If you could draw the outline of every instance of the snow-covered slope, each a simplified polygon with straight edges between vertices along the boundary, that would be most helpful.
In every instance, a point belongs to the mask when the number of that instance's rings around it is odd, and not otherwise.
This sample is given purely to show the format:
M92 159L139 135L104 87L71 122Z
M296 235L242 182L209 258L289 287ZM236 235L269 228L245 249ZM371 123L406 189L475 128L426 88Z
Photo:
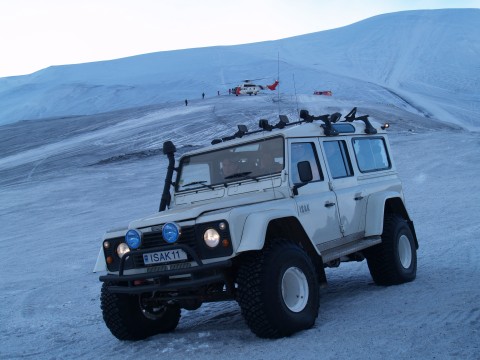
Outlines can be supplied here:
M0 127L0 246L3 251L0 270L0 359L153 359L312 359L450 359L477 360L479 352L480 310L480 251L478 214L480 210L480 182L472 180L480 176L478 156L480 134L456 129L406 110L398 97L394 106L378 104L374 92L367 92L361 103L309 95L285 97L278 104L266 96L236 98L225 96L194 100L186 107L182 104L166 104L90 116L21 122ZM345 115L352 106L359 106L359 114L369 113L376 121L393 120L389 131L398 172L404 184L407 207L414 221L419 243L417 280L400 286L382 287L373 285L366 262L342 264L338 269L327 269L329 286L321 290L319 316L313 328L279 340L258 339L248 328L235 301L205 304L196 311L183 311L179 326L174 333L161 334L140 342L121 342L112 336L101 317L99 274L92 273L104 231L150 214L158 209L167 163L160 150L164 140L173 140L180 153L195 146L207 145L214 137L234 134L240 122L255 130L260 118L278 121L278 108L293 119L297 108L306 108L313 114L340 111ZM362 91L362 83L345 81L346 98Z
M90 114L166 102L181 103L185 98L197 99L203 91L208 97L217 95L217 90L226 95L228 88L247 78L267 78L259 82L269 82L277 77L280 67L281 94L311 93L315 90L332 90L337 99L360 100L373 97L378 103L390 103L392 98L401 97L418 111L442 121L454 122L470 129L480 129L480 122L476 116L480 107L480 71L478 59L480 55L480 9L449 9L445 10L413 11L381 15L346 27L275 41L225 47L213 47L154 53L109 61L51 67L26 76L0 78L0 125L20 120ZM351 93L352 78L359 93Z

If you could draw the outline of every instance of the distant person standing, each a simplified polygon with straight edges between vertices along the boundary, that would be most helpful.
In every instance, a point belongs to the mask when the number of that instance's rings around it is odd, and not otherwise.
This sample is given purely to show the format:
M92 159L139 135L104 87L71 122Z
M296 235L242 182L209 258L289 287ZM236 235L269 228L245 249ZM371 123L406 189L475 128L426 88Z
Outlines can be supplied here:
M220 91L217 91L217 95L220 96Z
M185 99L185 106L188 106L188 101L189 100Z
M205 93L202 93L202 99L204 99L205 95Z

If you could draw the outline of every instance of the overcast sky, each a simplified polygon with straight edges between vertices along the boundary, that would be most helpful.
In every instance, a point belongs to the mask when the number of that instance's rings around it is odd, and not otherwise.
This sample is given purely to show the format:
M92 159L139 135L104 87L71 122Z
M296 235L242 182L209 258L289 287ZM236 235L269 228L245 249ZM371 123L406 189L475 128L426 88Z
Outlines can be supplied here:
M49 66L105 60L159 51L219 45L232 45L284 38L343 26L379 14L407 10L420 9L480 7L480 0L239 0L38 0L0 0L0 77L28 74Z

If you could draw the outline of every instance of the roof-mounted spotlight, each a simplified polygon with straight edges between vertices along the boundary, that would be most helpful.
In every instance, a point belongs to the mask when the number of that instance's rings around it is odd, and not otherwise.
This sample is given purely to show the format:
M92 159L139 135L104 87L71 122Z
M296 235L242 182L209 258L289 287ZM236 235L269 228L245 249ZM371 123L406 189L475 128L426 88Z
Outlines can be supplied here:
M310 115L308 111L306 110L301 110L300 113L300 118L302 118L305 122L310 123L314 121L315 120L320 120L324 122L329 121L329 115L328 114L316 116Z
M260 121L259 119L259 127L264 130L267 131L271 131L274 127L267 122L269 121L265 119L261 119Z
M341 118L342 114L337 112L333 114L331 114L329 119L331 123L335 123Z
M235 133L235 137L240 138L244 136L248 131L247 126L245 125L237 125L238 129L239 130Z
M279 115L279 121L275 126L275 128L282 129L289 123L289 120L287 116L285 115Z
M389 123L384 123L381 127L382 130L385 130L390 127Z
M248 131L247 127L244 125L238 125L238 131L234 134L230 136L223 137L220 142L219 139L216 139L212 141L212 145L213 145L213 141L218 141L215 143L233 140L236 138L240 138L244 136Z
M302 119L306 122L309 123L313 122L314 118L315 117L311 116L307 110L301 110L299 115L301 119Z

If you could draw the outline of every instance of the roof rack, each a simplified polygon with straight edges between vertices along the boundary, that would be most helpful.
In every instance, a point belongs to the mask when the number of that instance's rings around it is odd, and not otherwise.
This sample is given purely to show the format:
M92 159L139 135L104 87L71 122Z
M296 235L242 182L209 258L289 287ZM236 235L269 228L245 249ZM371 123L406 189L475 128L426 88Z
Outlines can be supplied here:
M344 122L352 122L356 120L359 120L364 122L366 127L365 128L365 133L368 134L375 134L378 132L377 131L372 125L368 119L369 115L365 115L358 117L356 117L356 115L357 107L355 107L343 118L345 118Z
M279 122L274 125L269 124L268 120L264 119L259 120L259 124L260 130L251 131L249 132L246 125L238 125L238 131L231 136L221 138L213 139L211 143L212 145L242 137L246 135L250 135L264 131L271 131L275 129L282 129L288 126L304 123L311 123L316 120L320 120L323 121L322 127L326 136L335 136L340 133L339 129L334 126L342 116L342 114L338 112L331 114L326 114L318 116L310 115L307 110L301 110L299 116L301 120L291 123L286 115L279 115ZM376 134L377 130L372 125L368 119L369 115L364 115L356 118L357 107L354 107L344 118L343 122L352 122L356 120L363 121L366 127L364 132L367 134Z

